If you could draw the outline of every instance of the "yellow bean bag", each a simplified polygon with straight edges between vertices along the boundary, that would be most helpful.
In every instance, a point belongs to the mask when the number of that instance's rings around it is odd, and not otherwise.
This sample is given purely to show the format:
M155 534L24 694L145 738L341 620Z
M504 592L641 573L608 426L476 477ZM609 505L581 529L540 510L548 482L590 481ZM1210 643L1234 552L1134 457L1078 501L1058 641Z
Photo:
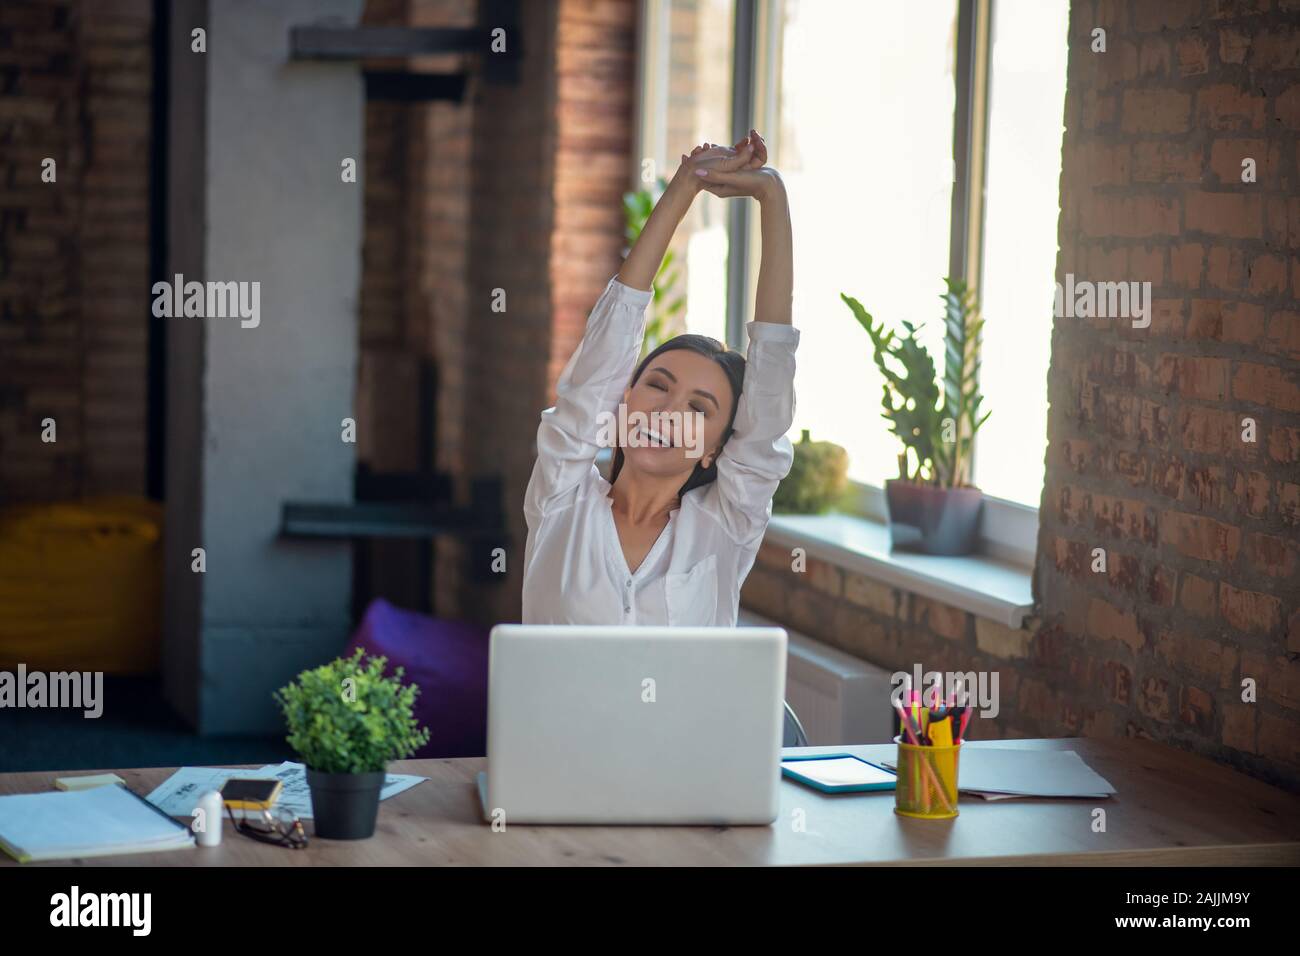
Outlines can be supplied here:
M76 502L11 506L0 511L0 668L11 669L23 662L28 670L99 671L117 674L146 673L158 670L160 640L163 508L160 504L140 498L106 497Z

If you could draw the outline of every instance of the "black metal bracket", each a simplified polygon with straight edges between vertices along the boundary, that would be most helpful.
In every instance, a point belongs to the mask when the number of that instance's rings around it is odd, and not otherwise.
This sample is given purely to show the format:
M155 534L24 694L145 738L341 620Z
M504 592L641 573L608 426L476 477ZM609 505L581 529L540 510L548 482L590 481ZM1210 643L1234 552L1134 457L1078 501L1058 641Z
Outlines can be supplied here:
M342 26L326 22L291 27L289 33L289 55L291 60L344 61L403 58L453 53L478 53L479 73L488 84L518 84L519 66L523 51L519 0L479 0L479 27ZM467 76L463 73L445 74L372 72L367 74L367 99L412 101L462 99Z

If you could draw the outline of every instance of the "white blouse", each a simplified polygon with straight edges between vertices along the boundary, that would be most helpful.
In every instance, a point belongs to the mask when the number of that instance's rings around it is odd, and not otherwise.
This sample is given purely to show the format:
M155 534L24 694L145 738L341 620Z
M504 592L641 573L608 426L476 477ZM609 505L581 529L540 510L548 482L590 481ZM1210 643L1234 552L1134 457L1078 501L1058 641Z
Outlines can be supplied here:
M595 466L603 412L615 413L638 361L651 292L633 289L613 278L590 313L582 340L558 379L556 405L543 411L537 437L538 455L526 492L524 508L528 531L525 555L522 622L532 624L609 624L735 626L741 585L753 564L771 514L771 500L779 481L789 473L794 451L786 435L793 422L795 354L800 332L787 324L748 322L749 345L744 382L731 435L717 459L717 480L687 493L635 573L630 571L618 537L607 483Z

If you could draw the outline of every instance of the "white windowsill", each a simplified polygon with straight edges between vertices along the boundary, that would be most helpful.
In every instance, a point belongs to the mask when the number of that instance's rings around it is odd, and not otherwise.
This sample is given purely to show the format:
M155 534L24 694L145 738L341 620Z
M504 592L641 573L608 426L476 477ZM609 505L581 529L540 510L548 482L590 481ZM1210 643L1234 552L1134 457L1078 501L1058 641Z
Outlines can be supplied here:
M891 551L887 525L841 512L821 515L773 515L769 524L765 541L787 548L803 547L807 555L864 575L886 584L966 611L1017 629L1032 609L1032 568L997 557L981 554L962 557L946 557Z

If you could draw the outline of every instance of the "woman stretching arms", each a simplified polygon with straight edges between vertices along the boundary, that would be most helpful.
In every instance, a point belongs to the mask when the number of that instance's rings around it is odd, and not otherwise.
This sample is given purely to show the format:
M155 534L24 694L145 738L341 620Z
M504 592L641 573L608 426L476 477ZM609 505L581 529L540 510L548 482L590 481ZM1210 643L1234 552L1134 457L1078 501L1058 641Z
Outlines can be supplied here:
M785 187L776 171L764 165L768 154L762 138L754 130L733 148L703 145L686 157L654 209L617 276L611 280L590 314L582 340L557 381L557 405L542 412L537 441L538 455L524 498L527 527L522 614L523 623L733 626L737 617L740 587L751 568L769 520L773 493L792 465L793 450L786 435L793 421L795 354L800 332L792 327L792 237ZM719 196L755 198L761 210L762 255L747 359L706 336L683 334L668 340L638 364L652 282L675 230L701 189ZM630 423L619 436L608 483L593 463L612 422Z

